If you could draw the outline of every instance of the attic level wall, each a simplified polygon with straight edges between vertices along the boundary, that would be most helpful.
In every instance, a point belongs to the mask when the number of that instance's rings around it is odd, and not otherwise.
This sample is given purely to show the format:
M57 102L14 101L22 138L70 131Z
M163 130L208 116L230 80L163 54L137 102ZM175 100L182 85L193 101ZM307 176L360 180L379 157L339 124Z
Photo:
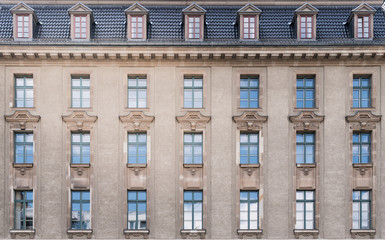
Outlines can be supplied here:
M125 208L126 202L124 144L120 136L125 133L118 116L127 115L130 111L126 106L126 91L123 87L128 73L147 72L150 78L147 115L155 117L151 131L151 157L152 171L147 185L150 238L181 238L180 233L182 218L180 193L183 189L180 183L180 127L174 118L186 114L186 109L182 109L183 95L183 74L205 75L204 109L200 110L203 115L211 116L206 140L208 168L205 200L207 204L205 225L207 229L206 238L219 239L239 238L235 231L240 227L235 217L239 189L235 183L236 165L236 127L231 117L240 115L245 111L237 107L239 97L237 73L259 71L264 89L262 108L257 112L263 116L268 116L263 142L264 162L263 174L264 178L261 207L263 238L293 238L295 189L293 182L294 170L293 147L293 128L287 116L297 114L292 105L295 93L295 75L301 73L318 73L321 93L318 113L325 116L322 147L320 174L320 238L351 238L349 173L350 159L348 149L347 128L345 116L353 113L350 107L349 91L350 71L366 71L370 65L373 72L381 74L379 84L385 80L385 69L381 60L350 61L282 60L221 60L217 61L111 60L0 60L0 67L0 184L0 210L0 238L10 239L9 230L13 227L9 222L11 185L8 171L11 165L9 140L5 137L9 127L4 121L4 115L12 114L16 109L9 106L13 73L40 72L36 81L36 108L31 110L32 114L41 116L40 129L39 157L37 167L37 182L35 205L35 217L36 239L67 239L69 192L67 170L68 152L67 131L62 115L68 115L74 110L69 108L71 74L90 74L93 91L91 109L86 110L90 116L99 116L94 128L94 146L92 198L91 202L93 238L124 238L123 231L127 222ZM380 160L385 158L385 136L379 132L381 136L378 149L376 219L376 238L385 238L384 214L385 204L385 164ZM383 83L378 88L379 107L372 111L376 114L385 116L385 87ZM378 131L385 129L383 120Z
M339 1L317 0L312 0L308 1L304 0L265 0L263 1L259 1L257 5L301 5L305 3L325 5L358 5L363 2L360 0L343 0ZM163 0L159 1L151 0L143 0L139 2L144 5L147 4L168 5L172 4L177 5L189 5L193 3L197 3L199 5L244 5L250 2L245 0L237 1L212 0L190 1L183 1L177 0L167 1ZM75 4L80 1L74 0L54 0L50 1L44 0L24 0L23 2L27 4ZM133 4L138 1L109 0L83 0L82 3L85 4ZM365 2L371 5L374 4L380 5L384 1L378 0L367 0ZM16 4L21 1L15 0L3 0L2 3L5 4Z

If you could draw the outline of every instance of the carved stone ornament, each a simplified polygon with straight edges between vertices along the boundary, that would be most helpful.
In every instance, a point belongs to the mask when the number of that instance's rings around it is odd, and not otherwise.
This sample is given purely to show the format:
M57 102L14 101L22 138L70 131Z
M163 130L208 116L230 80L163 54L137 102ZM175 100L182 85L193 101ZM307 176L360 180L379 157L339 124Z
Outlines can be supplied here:
M183 239L203 239L205 238L206 230L207 229L191 230L182 229L180 232Z
M132 111L126 116L119 116L120 121L123 123L125 129L129 131L146 131L150 128L150 124L154 121L155 117L153 116L149 116L145 115L142 111Z
M97 116L92 116L88 115L85 111L74 111L73 113L68 116L64 116L62 117L63 121L67 124L67 128L74 131L83 131L87 130L89 131L93 128L93 124L97 121Z
M351 229L350 231L353 239L358 238L366 238L366 239L370 237L372 240L375 237L376 231L375 229Z
M194 131L198 129L205 129L207 125L211 118L210 116L206 116L202 115L199 111L189 111L183 116L177 116L176 119L178 123L180 123L181 128L184 129Z
M19 229L10 229L10 234L12 239L19 238L26 238L33 239L35 235L36 230L34 229L23 230Z
M319 230L316 229L312 230L299 230L295 229L294 232L295 238L304 238L309 239L311 237L314 239L318 238Z
M70 239L75 238L83 238L91 239L93 231L92 229L76 230L78 229L68 229L67 232L67 234Z
M28 110L16 110L14 114L5 116L5 120L11 124L11 128L14 128L22 130L31 129L35 129L40 119L40 116L36 116L31 114Z
M348 123L349 122L351 130L374 130L376 127L376 123L381 121L381 115L375 115L369 111L358 111L355 115L351 116L346 116L346 119Z
M240 239L261 239L263 234L263 230L261 229L250 230L242 229L237 229L237 233Z
M314 131L319 129L319 127L320 123L324 121L324 116L320 116L316 114L312 111L302 111L296 116L289 116L289 119L293 124L294 129L297 130L301 131L306 130L312 130Z
M128 229L124 229L123 233L124 233L126 239L131 239L129 238L136 239L147 239L150 232L150 230L148 229L140 229L136 230Z
M258 131L262 129L263 127L263 123L265 123L266 122L268 117L266 116L261 116L256 112L244 112L242 115L238 116L233 116L233 121L237 124L237 128L242 131Z

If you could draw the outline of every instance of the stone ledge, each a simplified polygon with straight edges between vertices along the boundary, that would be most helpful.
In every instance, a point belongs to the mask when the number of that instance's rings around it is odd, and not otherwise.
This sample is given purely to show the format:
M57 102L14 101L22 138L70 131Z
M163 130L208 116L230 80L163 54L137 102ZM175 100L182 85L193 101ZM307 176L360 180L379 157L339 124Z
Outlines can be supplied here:
M197 229L191 230L187 229L183 229L180 231L182 238L187 239L201 239L205 238L206 230L207 229Z
M150 232L150 230L148 229L124 229L123 232L125 236L126 239L134 238L137 239L147 239Z
M352 229L350 231L353 239L354 238L365 238L369 237L373 239L376 233L376 230L374 229Z
M15 168L32 168L34 166L33 163L14 163L11 165Z
M255 238L259 239L262 238L263 230L261 229L250 229L252 230L246 229L237 229L237 233L239 237L239 238L244 239L250 239Z
M183 164L183 167L186 168L203 168L203 164Z
M85 237L89 239L91 238L93 231L92 229L68 229L67 232L68 237L72 239L73 238L85 238Z
M373 168L373 163L353 163L353 168Z
M146 168L147 166L147 164L133 164L127 163L126 166L128 168Z
M296 164L296 167L299 168L316 168L316 164L315 163L311 164L308 164L302 163L300 164Z
M90 168L91 164L83 164L79 163L81 164L75 163L71 163L70 166L72 168Z
M298 229L294 229L296 230L293 230L295 237L296 238L302 238L300 237L309 238L311 235L314 238L318 238L319 232L319 230L318 229L306 230Z
M12 239L19 238L26 238L33 239L35 235L36 230L34 229L10 229L9 231Z
M240 168L259 168L260 166L260 164L239 164Z

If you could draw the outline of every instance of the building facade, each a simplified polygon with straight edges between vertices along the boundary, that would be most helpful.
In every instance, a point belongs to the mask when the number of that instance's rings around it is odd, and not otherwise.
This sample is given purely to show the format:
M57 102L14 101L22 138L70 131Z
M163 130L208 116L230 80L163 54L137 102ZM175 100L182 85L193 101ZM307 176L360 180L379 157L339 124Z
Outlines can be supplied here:
M131 238L170 239L191 238L222 239L255 238L318 238L322 239L385 238L385 137L382 116L385 112L385 14L385 5L379 1L278 1L255 2L239 1L141 1L85 0L81 3L68 0L58 1L28 0L21 2L3 0L0 6L0 120L0 238L66 239L71 238L118 239Z

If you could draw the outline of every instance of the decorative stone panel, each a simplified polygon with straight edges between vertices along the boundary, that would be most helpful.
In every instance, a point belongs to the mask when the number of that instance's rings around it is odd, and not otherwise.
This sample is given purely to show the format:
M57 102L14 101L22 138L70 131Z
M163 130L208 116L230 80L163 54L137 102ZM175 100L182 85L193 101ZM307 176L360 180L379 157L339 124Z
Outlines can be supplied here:
M296 116L289 116L289 119L293 124L294 129L298 131L315 131L319 129L320 123L324 121L324 116L320 116L316 114L312 111L302 111Z
M206 116L202 115L199 111L189 111L183 116L177 116L176 119L178 123L180 123L181 128L187 130L194 131L198 129L201 130L206 129L206 125L207 125L211 118L210 116Z
M97 116L90 116L84 111L74 111L73 113L67 116L62 116L63 121L67 124L67 128L72 131L89 131L93 128L93 124L97 121Z
M314 164L297 164L296 173L296 182L297 188L295 188L299 190L304 189L316 189L316 165Z
M300 239L307 239L311 238L315 239L318 238L319 232L320 231L316 229L312 230L302 230L296 229L295 228L294 233L295 238Z
M206 234L206 229L192 230L190 230L182 229L180 232L183 239L204 239Z
M353 189L358 190L362 189L363 190L369 190L373 188L373 165L371 164L353 164Z
M9 230L12 239L18 238L19 239L33 239L35 235L36 230L34 229L23 230L19 229L10 229L10 232Z
M148 229L139 229L137 230L125 229L123 232L125 236L126 239L147 239L150 232L150 230Z
M183 171L184 189L186 190L203 189L203 165L201 164L185 164L184 167Z
M240 173L240 179L241 177L240 184L240 188L243 190L252 190L259 189L260 187L260 165L258 164L241 164L239 169Z
M91 229L85 229L81 230L75 229L68 229L67 232L68 237L71 239L75 238L76 239L86 239L84 238L90 239L92 236L93 230Z
M351 229L350 231L353 239L366 239L371 238L369 239L374 239L376 232L376 230L374 229Z
M267 116L261 116L256 112L247 111L242 114L242 115L233 117L233 121L237 124L237 128L241 131L258 131L262 130L263 126L263 125L267 120Z
M70 172L71 178L71 189L76 190L90 189L90 164L71 164L71 168Z
M146 115L141 111L132 111L126 116L119 116L120 121L123 123L125 129L131 132L138 131L147 131L150 127L150 125L153 121L155 117Z
M36 129L38 121L39 123L40 117L41 116L37 116L30 114L29 110L16 110L14 114L5 116L5 120L11 124L11 128L16 129L24 130L31 129Z
M380 115L375 115L369 111L358 111L355 115L351 116L346 116L346 121L350 124L350 128L354 131L354 130L359 131L370 131L376 129L376 123L380 122L382 116Z
M28 190L33 189L33 177L34 175L33 164L13 164L14 168L14 175L13 173L14 178L14 182L13 186L15 190Z
M127 164L128 188L128 189L145 190L147 186L147 171L146 164Z
M262 237L263 231L260 229L255 229L250 230L242 229L237 229L237 233L240 239L261 239Z

